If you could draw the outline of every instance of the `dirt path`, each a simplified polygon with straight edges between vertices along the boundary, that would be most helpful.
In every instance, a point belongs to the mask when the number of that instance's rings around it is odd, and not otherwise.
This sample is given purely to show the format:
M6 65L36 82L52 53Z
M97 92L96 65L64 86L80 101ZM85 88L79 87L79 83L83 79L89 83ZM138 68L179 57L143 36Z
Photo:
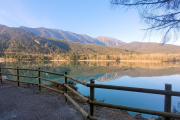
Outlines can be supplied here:
M0 82L0 120L58 120L56 119L63 120L86 120L86 119L69 101L65 103L65 99L63 96L51 91L44 89L40 92L36 86L26 85L22 85L19 87L16 85L12 83L4 81L2 85ZM100 108L96 107L95 112L96 110L95 115L101 118L109 120L145 120L144 118L131 116L126 112L112 109L104 108ZM83 103L79 103L81 107L87 111L88 113L89 107L86 105L81 104Z
M53 93L47 92L46 90L42 90L40 93L37 88L38 87L31 86L27 86L25 85L18 87L15 85L5 82L2 84L0 84L0 119L3 120L58 120L56 119L63 120L81 120L85 119L76 109L73 105L69 102L66 103L63 96L58 96Z

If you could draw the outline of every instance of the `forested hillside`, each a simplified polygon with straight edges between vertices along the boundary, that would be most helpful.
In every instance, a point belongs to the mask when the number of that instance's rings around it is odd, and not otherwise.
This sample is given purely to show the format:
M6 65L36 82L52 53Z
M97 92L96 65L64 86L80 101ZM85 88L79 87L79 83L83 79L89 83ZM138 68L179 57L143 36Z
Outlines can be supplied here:
M173 45L167 44L156 43L152 43L148 42L149 43L141 42L131 42L133 43L128 43L116 46L118 47L116 48L127 49L125 50L130 50L145 54L151 54L155 53L162 54L180 54L180 46Z
M31 53L36 54L40 53L45 54L51 54L56 52L57 53L65 52L64 50L53 44L49 42L45 39L41 37L36 35L36 34L29 32L29 31L18 28L12 28L0 25L0 49L2 53L10 53L8 54L15 53L23 53L21 52L27 53Z
M114 48L102 46L91 44L85 44L69 41L65 41L60 39L56 39L44 37L39 36L35 34L24 29L18 28L11 28L6 26L0 25L0 46L1 56L6 55L25 54L40 54L44 55L63 54L79 54L83 55L94 54L98 55L117 54L130 54L134 52L131 52L127 51L116 48Z
M89 36L84 34L79 34L68 31L65 31L57 29L51 29L42 27L38 28L30 28L21 26L20 28L27 30L38 35L47 37L61 39L66 40L70 40L76 42L84 43L84 44L88 43L100 45L105 46L117 46L117 45L125 43L125 42L118 40L117 39L105 36L102 36L95 38Z
M135 60L137 61L142 60L156 61L155 60L160 62L163 61L175 61L180 58L180 47L172 45L163 45L155 43L141 43L137 42L126 44L118 45L119 48L109 47L87 43L85 44L68 40L65 40L54 38L39 36L27 30L19 28L13 28L1 25L0 26L0 57L18 59L36 59L40 60L44 59L53 60L132 60L130 61ZM100 37L101 41L106 41L110 38L104 37ZM105 44L111 44L111 42L109 42ZM135 52L132 51L137 51Z

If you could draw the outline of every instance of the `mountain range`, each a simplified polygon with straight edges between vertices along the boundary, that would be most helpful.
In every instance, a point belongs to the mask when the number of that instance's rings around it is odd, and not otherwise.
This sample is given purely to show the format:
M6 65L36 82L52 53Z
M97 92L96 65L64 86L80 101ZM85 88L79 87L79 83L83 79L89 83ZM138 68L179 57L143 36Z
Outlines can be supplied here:
M127 43L123 41L111 37L105 36L100 36L96 38L91 37L87 35L81 34L77 34L72 32L55 29L51 29L42 27L38 28L30 28L21 26L20 28L27 30L41 36L47 37L60 39L73 41L75 42L79 42L84 44L89 43L105 46L118 48L136 52L144 54L158 53L159 54L180 54L180 46L164 44L159 43L145 42L135 42Z
M135 53L149 54L153 53L168 54L180 54L180 46L164 44L163 45L159 43L153 43L137 42L127 43L117 39L106 36L100 36L96 38L91 37L87 35L74 33L72 32L55 29L51 29L42 27L38 28L34 28L22 27L22 26L18 28L8 27L4 25L0 25L0 53L2 53L9 52L7 53L16 52L23 52L37 54L41 53L42 54L58 54L62 53L79 54L120 54L120 53L125 54L129 54L133 53L132 50Z
M81 34L77 34L72 32L60 30L58 29L51 29L42 27L38 28L30 28L21 26L21 27L18 28L24 29L41 36L60 39L66 40L70 40L76 42L85 43L89 43L105 46L117 46L117 45L125 43L125 42L122 41L117 39L105 36L100 36L96 38L91 37L87 35Z
M119 45L115 46L118 48L129 50L144 54L160 53L161 54L180 54L180 46L173 45L167 44L156 43L148 42L131 42L131 43Z
M22 53L41 54L63 54L61 53L68 54L100 54L98 55L105 54L103 55L112 54L120 54L118 53L127 54L131 54L131 52L117 48L103 46L89 43L85 44L77 42L74 42L70 40L66 40L62 39L52 38L40 36L36 34L25 29L19 28L8 27L3 25L0 25L0 51L2 54L7 53Z

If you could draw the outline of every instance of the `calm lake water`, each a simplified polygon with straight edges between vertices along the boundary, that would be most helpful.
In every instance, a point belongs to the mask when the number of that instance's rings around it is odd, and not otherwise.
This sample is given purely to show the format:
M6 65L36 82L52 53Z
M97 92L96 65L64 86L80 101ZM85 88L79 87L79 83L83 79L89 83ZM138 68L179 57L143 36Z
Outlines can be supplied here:
M63 73L67 71L70 76L74 77L83 81L89 82L91 78L92 79L96 79L95 83L98 84L113 85L133 87L156 89L164 90L166 83L172 84L172 91L180 91L180 62L172 63L171 62L165 63L140 63L118 62L4 62L0 64L4 67L14 67L18 66L21 68L33 68L37 69L39 66L43 70L55 72L59 73ZM126 106L140 108L153 110L162 111L164 110L164 95L159 95L143 93L114 90L104 89L95 88L95 98L98 100L105 100L105 103L109 103L114 104ZM56 81L64 82L64 77L60 77L56 75L41 73L42 77ZM80 84L77 84L78 90L81 94L88 96L90 92L88 87L86 87ZM30 75L37 76L38 74L37 72L27 71L20 71L20 75ZM172 109L174 105L177 108L180 97L172 97ZM21 81L36 82L37 84L38 80L36 79L24 78L20 78ZM3 72L12 73L16 74L16 71L12 70L3 70ZM142 114L143 117L151 118L153 115ZM10 79L16 80L16 77L6 76ZM51 83L46 81L42 81L43 83L48 85ZM138 113L129 112L134 115Z

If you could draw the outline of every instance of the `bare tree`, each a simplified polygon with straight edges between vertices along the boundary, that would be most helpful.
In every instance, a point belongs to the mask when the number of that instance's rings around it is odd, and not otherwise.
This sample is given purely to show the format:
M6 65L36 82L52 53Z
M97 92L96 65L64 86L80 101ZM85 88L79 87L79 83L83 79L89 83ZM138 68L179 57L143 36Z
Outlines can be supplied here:
M150 25L150 27L143 30L147 30L146 32L150 34L155 31L163 34L162 41L164 43L165 43L172 40L173 41L177 40L180 29L180 0L109 0L111 1L111 5L116 6L118 6L130 8L137 8L143 21Z

